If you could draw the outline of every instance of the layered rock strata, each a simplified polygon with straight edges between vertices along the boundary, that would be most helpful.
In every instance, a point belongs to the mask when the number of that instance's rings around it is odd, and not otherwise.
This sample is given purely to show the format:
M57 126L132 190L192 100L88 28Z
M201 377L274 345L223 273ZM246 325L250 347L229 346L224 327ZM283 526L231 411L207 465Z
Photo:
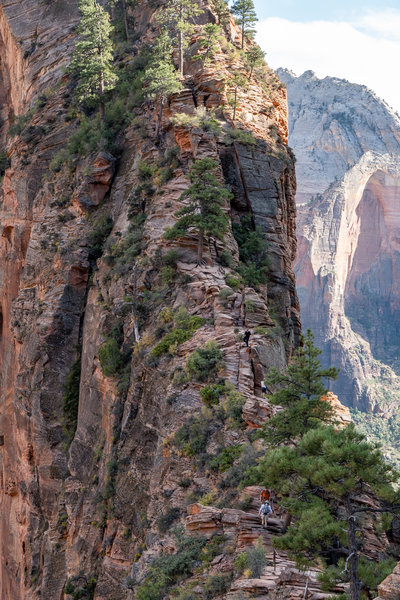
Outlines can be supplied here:
M176 127L170 119L177 112L193 113L195 106L217 107L227 102L222 80L239 61L220 50L214 67L203 69L188 62L192 76L164 113L162 146L155 137L157 113L144 105L141 129L134 124L126 130L122 155L117 163L108 153L93 154L57 171L48 169L51 161L78 125L65 109L69 92L60 70L71 55L77 3L24 0L20 2L0 2L0 91L3 139L14 114L28 114L28 121L6 145L10 162L1 187L0 295L1 299L0 379L0 475L0 596L5 600L63 599L67 579L81 574L80 585L95 581L94 600L133 598L128 576L136 559L139 573L144 572L150 558L173 544L172 536L159 534L160 498L166 510L174 508L181 512L188 493L200 487L205 495L215 489L217 479L197 467L192 459L175 450L171 441L177 430L202 409L199 383L178 381L190 353L209 340L216 340L224 352L225 368L222 375L244 399L243 419L249 427L259 427L273 411L261 396L260 382L270 366L284 367L299 335L299 316L292 264L296 250L293 159L287 148L286 94L269 68L265 85L251 81L238 124L252 133L256 143L248 146L197 127ZM205 246L204 264L196 265L196 236L192 233L170 246L162 236L182 204L180 197L189 184L187 173L191 160L209 156L221 164L219 176L234 191L234 201L224 208L234 221L247 213L268 241L271 264L268 283L257 291L242 284L228 295L220 295L233 271L219 261L222 250L229 250L236 265L239 249L230 229L223 244L211 242ZM155 165L171 146L180 148L180 158L168 181L159 183L144 214L139 257L117 260L130 246L132 197L141 184L140 167L143 161ZM205 321L189 341L177 346L167 358L155 361L150 353L160 334L159 313L167 307L172 313L182 306ZM104 375L99 353L117 327L120 356L127 356L123 378ZM132 15L141 44L151 43L155 34L153 19L157 4L140 2ZM76 430L66 431L65 387L68 375L77 371L80 379ZM245 434L225 427L211 431L207 452L247 441ZM179 252L174 273L167 285L163 282L159 266L164 253L172 248ZM93 231L111 223L103 235L104 258L94 258ZM257 328L248 351L237 337L245 327ZM215 19L204 2L203 22ZM218 115L222 125L230 121L229 113ZM189 490L179 484L186 473ZM135 332L139 320L140 341Z

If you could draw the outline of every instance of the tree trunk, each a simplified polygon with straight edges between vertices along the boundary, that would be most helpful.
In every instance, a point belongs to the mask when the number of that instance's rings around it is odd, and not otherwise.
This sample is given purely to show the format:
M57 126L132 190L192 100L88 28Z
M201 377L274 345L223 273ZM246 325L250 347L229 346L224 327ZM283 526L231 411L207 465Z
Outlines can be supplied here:
M202 261L203 255L204 235L203 231L200 231L199 233L198 250L198 254L197 258L199 265Z
M104 102L101 98L99 106L100 119L103 124L105 121L105 107Z
M162 97L161 96L160 102L160 106L157 123L156 132L156 136L157 140L159 139L160 135L162 119L163 109L164 102L164 98Z
M245 30L245 21L243 16L242 25L242 42L241 47L243 50L244 46Z
M358 549L356 535L356 527L355 516L352 512L350 499L346 498L347 532L349 552L348 565L349 563L350 590L350 600L360 600L360 584L358 572Z
M182 77L183 77L183 34L180 30L178 36L179 61L179 70Z
M122 0L122 8L124 23L125 30L126 40L129 41L129 32L127 16L126 1L124 0Z

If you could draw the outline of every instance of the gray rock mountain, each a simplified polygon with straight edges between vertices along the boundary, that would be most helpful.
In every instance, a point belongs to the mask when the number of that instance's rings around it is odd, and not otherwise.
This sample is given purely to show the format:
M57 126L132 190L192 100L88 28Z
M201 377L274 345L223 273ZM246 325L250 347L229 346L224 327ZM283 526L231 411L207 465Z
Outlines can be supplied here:
M310 70L298 77L285 70L279 70L279 76L287 85L290 117L289 126L289 141L297 157L298 201L298 250L295 268L303 325L313 330L318 345L324 349L323 362L340 367L339 378L332 388L343 403L352 408L354 418L371 438L383 441L386 453L397 462L400 456L395 446L400 438L400 420L398 406L400 384L400 118L367 87L330 77L320 80Z

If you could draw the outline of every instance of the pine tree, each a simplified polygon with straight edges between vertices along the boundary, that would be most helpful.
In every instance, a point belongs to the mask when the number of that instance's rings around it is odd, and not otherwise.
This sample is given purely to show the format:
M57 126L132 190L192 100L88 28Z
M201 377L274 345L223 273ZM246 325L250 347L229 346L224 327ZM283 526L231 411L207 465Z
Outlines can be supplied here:
M226 0L212 0L212 10L216 13L218 20L218 25L225 27L230 21L230 12L228 4Z
M101 121L105 120L104 99L104 94L115 87L117 79L113 62L113 45L111 40L112 28L109 15L102 7L97 0L80 0L78 5L81 15L81 19L76 31L80 38L76 43L69 71L74 74L78 80L75 92L79 103L92 101L99 104L100 115Z
M261 50L260 46L254 45L249 50L244 53L244 58L246 65L250 68L249 81L252 78L253 72L256 67L263 66L265 63L264 58L265 60L265 52Z
M322 423L330 423L335 419L332 407L328 401L321 399L328 391L323 383L323 379L336 379L338 372L334 367L322 370L319 358L321 351L314 346L314 337L311 330L307 330L307 334L301 338L301 345L294 353L293 358L286 371L280 372L273 368L266 379L267 386L279 386L279 390L268 397L269 402L274 405L280 406L284 409L275 415L266 423L264 430L265 437L270 443L279 444L285 442L295 442L311 429L317 427Z
M173 227L165 232L164 237L171 240L185 235L191 227L199 233L198 250L198 262L202 262L204 236L212 237L218 239L223 239L228 226L228 217L222 210L221 206L232 198L232 194L221 184L217 177L218 164L210 158L204 158L194 162L189 172L190 186L182 195L181 199L188 197L191 203L176 212L176 216L180 217Z
M233 94L228 100L229 104L233 107L233 114L232 118L234 122L236 118L237 107L239 100L239 96L240 90L244 90L246 86L246 79L241 73L237 72L227 81L228 86L233 89Z
M194 56L193 59L197 61L200 60L204 67L209 65L213 56L217 53L219 49L219 45L223 38L222 34L221 29L218 25L214 24L206 24L203 29L203 36L199 40L199 46L203 52L200 54Z
M158 22L163 26L167 26L171 30L172 34L173 40L177 39L178 53L178 67L182 77L184 73L184 51L187 45L187 40L192 33L194 28L193 23L195 18L205 11L199 8L198 3L194 0L167 0L166 6L163 9L158 18Z
M152 51L148 66L144 75L144 80L147 84L146 91L147 97L152 100L158 99L159 103L159 110L156 133L157 138L159 137L162 119L164 103L171 94L177 93L183 88L178 78L178 74L172 62L172 44L167 30L164 28L158 37Z
M341 556L339 569L330 568L331 581L344 576L350 583L350 600L359 600L361 587L359 565L363 549L363 538L359 536L362 515L374 513L400 514L400 493L392 487L399 479L400 475L393 467L386 463L380 451L365 440L364 436L356 431L353 424L344 429L338 430L331 426L324 426L308 431L295 447L282 447L266 454L257 467L252 469L249 482L257 482L277 490L281 496L280 505L294 518L292 525L282 537L273 539L274 546L288 551L300 567L312 564L315 559L323 557L337 563ZM364 502L361 498L367 492L376 502Z
M242 50L244 47L244 41L246 36L253 37L255 33L254 25L258 20L255 9L253 0L236 0L232 6L231 11L237 18L236 20L241 29L242 39L241 44Z

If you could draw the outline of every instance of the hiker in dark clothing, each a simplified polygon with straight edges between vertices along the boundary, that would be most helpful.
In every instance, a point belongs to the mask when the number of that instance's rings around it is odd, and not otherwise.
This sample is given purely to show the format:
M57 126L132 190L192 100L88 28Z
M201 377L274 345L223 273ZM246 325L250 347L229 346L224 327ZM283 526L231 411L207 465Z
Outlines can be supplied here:
M249 330L246 330L244 334L243 339L246 344L246 347L249 347L249 339L251 334Z

